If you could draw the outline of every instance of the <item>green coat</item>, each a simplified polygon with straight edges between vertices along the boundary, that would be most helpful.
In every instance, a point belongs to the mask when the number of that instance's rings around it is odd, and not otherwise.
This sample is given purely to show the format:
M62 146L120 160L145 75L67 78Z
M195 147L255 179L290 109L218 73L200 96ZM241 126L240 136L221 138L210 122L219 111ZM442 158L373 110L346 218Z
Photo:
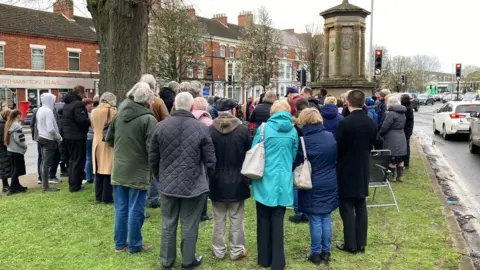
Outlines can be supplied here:
M107 134L107 143L114 148L113 162L113 166L111 179L112 185L119 185L142 190L148 190L150 184L151 176L148 158L148 150L150 145L151 135L155 128L157 122L151 110L130 100L125 100L120 106L120 108L116 116L112 121Z

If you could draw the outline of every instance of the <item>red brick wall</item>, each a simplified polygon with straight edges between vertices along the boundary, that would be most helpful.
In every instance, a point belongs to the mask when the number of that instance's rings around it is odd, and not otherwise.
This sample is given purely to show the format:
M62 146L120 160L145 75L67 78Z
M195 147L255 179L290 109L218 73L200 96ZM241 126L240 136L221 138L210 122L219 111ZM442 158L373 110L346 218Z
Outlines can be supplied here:
M207 76L207 70L205 69L205 78L208 80L226 80L225 59L220 57L220 42L211 41L207 40L205 46L205 68L211 67L213 68L213 76ZM213 49L213 58L209 56L212 54L212 47ZM226 56L228 51L228 47L226 50Z
M68 53L67 48L76 48L82 50L80 57L80 72L98 72L98 60L96 50L98 50L98 45L93 42L68 40L64 39L40 37L6 33L0 33L0 40L7 42L4 48L5 68L31 69L31 51L30 44L41 45L45 45L45 70L52 70L68 71ZM80 77L79 74L71 73L66 74L64 73L55 74L38 71L34 71L41 74L26 73L21 74L3 71L0 70L0 74L32 75L47 76L57 76Z

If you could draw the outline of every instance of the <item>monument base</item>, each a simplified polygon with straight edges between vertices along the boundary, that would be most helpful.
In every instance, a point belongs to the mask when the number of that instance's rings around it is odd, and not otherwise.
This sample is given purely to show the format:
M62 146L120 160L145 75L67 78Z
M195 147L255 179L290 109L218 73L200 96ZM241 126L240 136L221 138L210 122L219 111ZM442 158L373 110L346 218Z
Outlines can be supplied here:
M313 83L310 86L316 95L317 95L321 88L327 89L329 95L336 96L334 97L338 98L343 94L350 90L357 89L363 91L368 98L373 95L375 91L375 83L370 82L365 79L350 79L342 78L340 79L328 79Z

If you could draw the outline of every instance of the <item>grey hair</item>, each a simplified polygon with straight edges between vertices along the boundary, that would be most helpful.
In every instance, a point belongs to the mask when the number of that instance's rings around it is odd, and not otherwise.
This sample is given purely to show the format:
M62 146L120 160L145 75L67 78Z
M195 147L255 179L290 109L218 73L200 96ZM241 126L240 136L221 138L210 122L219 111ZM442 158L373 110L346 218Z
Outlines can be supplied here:
M188 92L191 87L190 83L188 82L182 82L181 84L180 82L179 88L179 92Z
M192 90L190 91L193 96L195 97L202 96L202 88L203 88L202 84L198 81L191 81L190 84L192 88ZM194 92L193 94L192 92L193 90Z
M168 88L169 88L175 92L176 93L178 93L179 87L180 89L180 85L179 83L175 81L172 81L168 83Z
M264 101L275 102L277 98L277 96L275 92L271 90L270 90L266 92L264 97L263 100Z
M188 92L182 92L175 96L175 106L176 110L183 110L190 111L192 108L194 101L194 99L192 95Z
M154 76L150 74L143 74L139 82L143 82L148 84L152 90L156 91L156 88L157 82Z
M133 91L133 95L134 99L135 102L140 104L145 105L153 102L154 98L154 94L150 87L150 85L144 82L139 82L129 91Z
M100 102L102 103L106 103L110 105L111 106L115 107L117 103L117 99L115 95L113 93L109 92L104 92L100 98Z
M219 116L226 115L233 115L232 112L232 110L227 110L229 111L219 111L217 112Z
M387 108L391 108L395 106L401 105L401 102L398 96L394 96L392 94L389 98L388 96L388 101Z

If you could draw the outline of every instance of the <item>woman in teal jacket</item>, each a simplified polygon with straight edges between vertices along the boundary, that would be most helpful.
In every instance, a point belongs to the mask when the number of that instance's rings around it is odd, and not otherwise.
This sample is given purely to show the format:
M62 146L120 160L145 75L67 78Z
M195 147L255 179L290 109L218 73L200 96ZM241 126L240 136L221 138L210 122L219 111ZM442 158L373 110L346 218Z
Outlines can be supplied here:
M286 207L293 205L293 182L292 165L296 157L298 145L298 136L293 123L289 104L285 101L276 101L272 106L270 112L271 116L264 126L265 166L263 178L259 180L252 180L252 184L253 194L256 201L257 219L257 236L258 264L262 267L271 267L271 270L284 269L286 264L284 250L284 218ZM260 142L260 138L261 128L259 127L255 136L252 147Z

